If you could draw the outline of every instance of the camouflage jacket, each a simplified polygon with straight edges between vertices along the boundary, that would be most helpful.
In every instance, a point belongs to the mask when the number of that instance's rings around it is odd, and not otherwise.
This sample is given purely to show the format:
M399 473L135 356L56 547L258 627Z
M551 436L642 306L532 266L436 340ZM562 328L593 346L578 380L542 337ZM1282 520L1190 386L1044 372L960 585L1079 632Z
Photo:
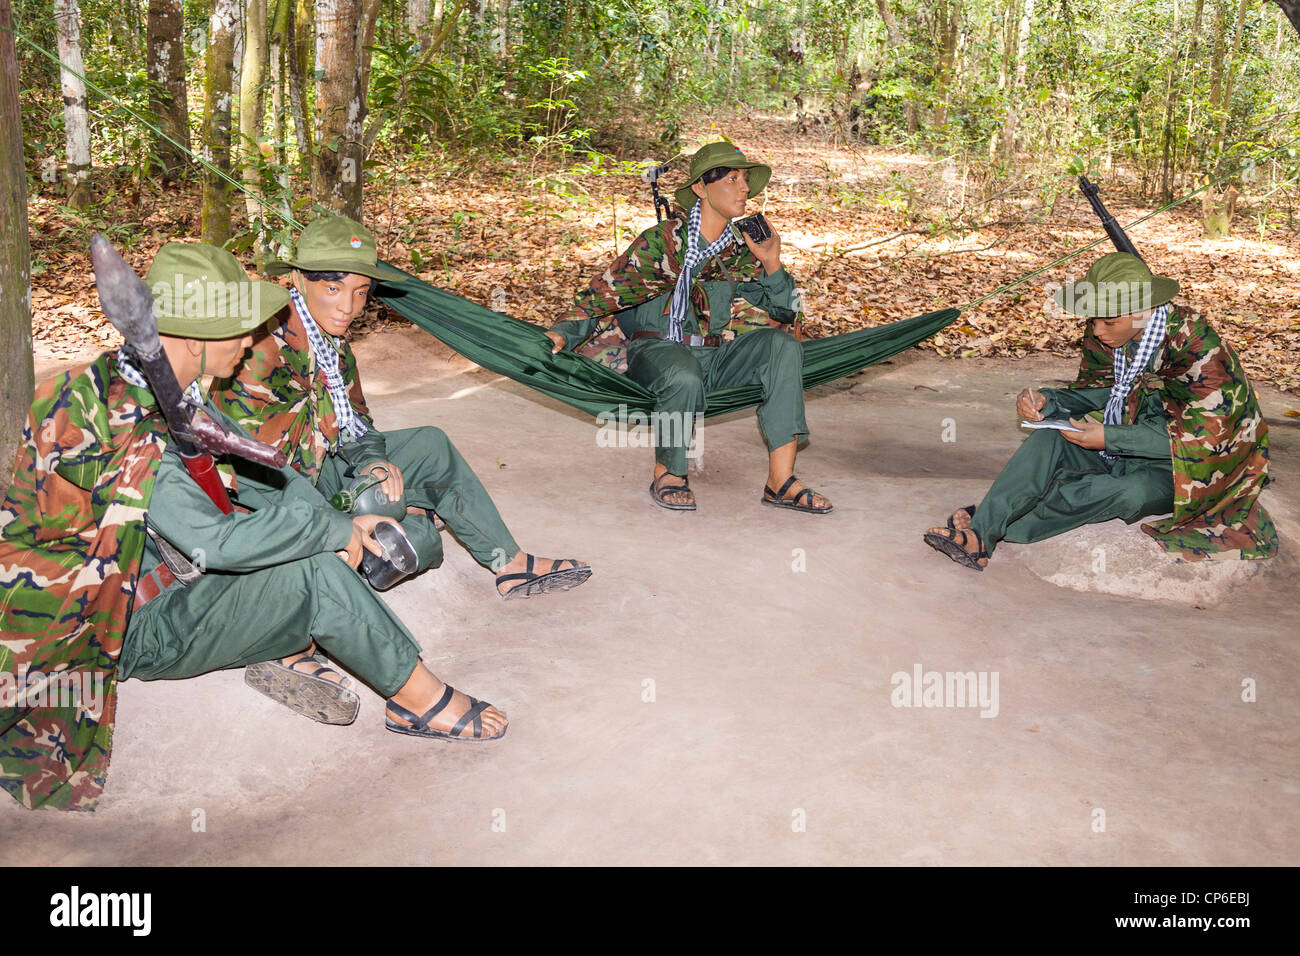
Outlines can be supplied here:
M0 675L12 686L17 676L25 674L27 696L0 699L0 785L25 806L93 810L102 792L108 767L116 700L116 670L144 550L146 512L166 442L166 428L149 392L121 379L111 352L82 369L65 373L37 387L18 453L13 482L0 510ZM57 694L58 687L103 678L97 711L85 706L91 698ZM42 695L29 681L34 673L49 678Z
M642 233L603 273L593 279L575 297L570 310L551 328L563 335L569 348L621 371L626 371L626 359L615 354L626 343L614 315L672 292L681 269L682 251L686 244L687 212L678 206L670 217ZM774 301L758 283L763 277L763 267L744 244L733 244L726 253L709 260L694 273L691 288L691 306L700 327L716 331L721 323L711 320L711 308L729 308L736 293L750 303L729 324L737 333L771 325L769 310L784 303ZM731 295L719 296L716 289L721 281L736 283ZM794 282L788 279L791 293Z
M1168 419L1174 481L1174 512L1172 517L1141 525L1166 550L1194 560L1238 548L1242 559L1273 557L1279 548L1276 528L1258 496L1267 481L1268 431L1256 396L1235 352L1198 314L1189 317L1172 307L1168 313L1166 342L1153 361L1153 370L1139 378L1128 398L1129 421L1133 420L1144 389L1158 392ZM1072 388L1113 385L1113 351L1101 344L1089 323L1084 338L1080 372Z
M211 392L214 403L258 440L283 450L289 458L291 467L317 483L326 455L340 454L358 470L370 463L387 459L384 435L375 429L362 390L355 357L346 340L338 340L340 367L352 406L371 429L359 442L340 444L336 416L323 371L318 368L310 347L294 348L286 339L287 322L254 343L250 356L244 360L235 379L214 382Z

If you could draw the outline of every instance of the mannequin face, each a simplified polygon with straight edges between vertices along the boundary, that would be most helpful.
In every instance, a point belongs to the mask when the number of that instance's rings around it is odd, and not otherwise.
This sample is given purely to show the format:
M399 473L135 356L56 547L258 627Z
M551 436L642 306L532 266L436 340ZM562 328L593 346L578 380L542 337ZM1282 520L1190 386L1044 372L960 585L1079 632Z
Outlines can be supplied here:
M1143 334L1148 320L1153 313L1153 308L1125 316L1093 319L1094 334L1108 348L1121 348L1129 342Z
M252 346L253 338L252 333L236 339L208 340L201 343L201 347L204 354L201 360L201 373L221 378L232 376L235 370L242 361L245 351Z
M706 185L702 181L692 184L692 190L698 196L705 199L703 206L707 209L711 204L718 214L727 219L736 219L744 216L749 193L749 169L728 171L721 179Z
M347 272L338 280L323 279L311 281L295 270L293 282L304 297L311 315L324 332L337 337L344 334L352 322L363 313L373 281L369 277Z
M194 339L162 334L160 340L180 387L184 389L202 376L231 377L243 358L244 353L252 344L254 336L251 332L237 338L214 340Z

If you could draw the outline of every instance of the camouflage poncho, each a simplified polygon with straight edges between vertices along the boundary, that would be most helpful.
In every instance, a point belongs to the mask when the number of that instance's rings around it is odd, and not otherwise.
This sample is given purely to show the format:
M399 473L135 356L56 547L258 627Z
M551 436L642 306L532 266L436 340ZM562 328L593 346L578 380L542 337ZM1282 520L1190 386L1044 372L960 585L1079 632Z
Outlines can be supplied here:
M166 442L166 428L150 393L120 378L112 354L105 354L81 371L65 373L38 386L19 450L13 483L0 510L0 674L55 674L49 686L104 675L98 714L83 706L49 706L57 701L41 698L4 701L0 709L0 785L25 806L93 810L101 794L108 766L116 699L116 668L145 543L145 516Z
M678 206L671 216L642 233L602 274L591 280L587 287L576 295L572 307L559 321L597 320L594 332L585 342L575 346L574 351L621 371L626 371L625 340L613 318L615 313L631 308L673 291L681 268L682 250L686 244L687 212ZM712 259L697 270L691 284L691 305L702 329L709 327L709 298L703 282L732 279L737 282L757 279L762 273L761 265L745 244L733 244L729 251ZM751 304L729 324L738 332L771 325L768 314Z
M236 379L214 382L211 395L216 404L258 440L284 451L292 468L316 482L326 456L339 450L339 431L336 415L323 372L317 366L310 348L291 347L286 338L286 325L282 324L254 343L251 353L243 362ZM332 340L340 344L339 365L353 407L372 429L359 443L368 448L367 461L383 459L383 435L375 430L365 401L353 352L345 340Z
M1141 525L1163 548L1195 560L1219 552L1240 549L1241 559L1269 558L1279 550L1276 528L1257 496L1267 481L1268 432L1258 401L1236 354L1199 315L1188 317L1172 307L1168 313L1166 342L1155 358L1152 371L1139 378L1128 398L1128 420L1133 421L1144 389L1156 389L1163 403L1169 427L1174 481L1174 516ZM1097 387L1113 385L1112 351L1100 343L1088 322L1079 375L1072 387Z

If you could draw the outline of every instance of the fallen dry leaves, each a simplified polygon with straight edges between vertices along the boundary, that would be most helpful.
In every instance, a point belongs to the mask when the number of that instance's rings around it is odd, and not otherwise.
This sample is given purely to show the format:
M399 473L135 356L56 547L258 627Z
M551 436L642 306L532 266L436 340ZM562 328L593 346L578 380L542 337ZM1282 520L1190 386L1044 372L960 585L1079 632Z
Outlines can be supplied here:
M1038 171L988 188L994 198L982 203L952 161L838 144L817 136L800 136L780 117L752 118L722 128L775 169L761 206L783 238L783 261L799 283L809 333L824 336L968 303L1098 238L1101 229L1068 174ZM565 175L561 165L441 161L429 170L404 169L405 183L370 188L366 214L385 258L452 292L544 326L563 314L573 294L655 219L648 189L636 176ZM1130 235L1156 272L1181 281L1180 304L1202 313L1239 352L1252 378L1300 394L1300 234L1293 228L1271 228L1261 239L1249 197L1241 203L1230 239L1204 239L1195 201L1135 228ZM117 346L120 340L99 311L87 250L89 234L47 195L31 201L34 338L58 353ZM1080 277L1109 243L966 312L958 323L919 346L951 357L1022 356L1031 352L1074 353L1081 330L1078 320L1045 313L1048 284ZM144 195L141 209L123 210L138 225L124 254L142 274L164 240L198 235L196 189ZM1155 208L1130 199L1111 182L1103 184L1103 199L1121 222L1129 222ZM404 319L375 308L356 326L358 335ZM669 190L683 179L681 160L667 177ZM1056 197L1044 199L1042 175L1053 180ZM934 222L964 226L932 236ZM715 136L701 128L689 147Z

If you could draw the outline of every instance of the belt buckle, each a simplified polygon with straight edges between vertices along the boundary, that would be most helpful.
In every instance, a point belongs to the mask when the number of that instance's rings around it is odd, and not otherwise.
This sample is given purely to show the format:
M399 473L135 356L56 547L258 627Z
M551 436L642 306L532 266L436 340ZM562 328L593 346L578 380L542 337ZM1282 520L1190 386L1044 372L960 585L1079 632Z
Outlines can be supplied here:
M704 344L704 336L697 334L693 334L689 336L689 345L692 347L702 347Z

